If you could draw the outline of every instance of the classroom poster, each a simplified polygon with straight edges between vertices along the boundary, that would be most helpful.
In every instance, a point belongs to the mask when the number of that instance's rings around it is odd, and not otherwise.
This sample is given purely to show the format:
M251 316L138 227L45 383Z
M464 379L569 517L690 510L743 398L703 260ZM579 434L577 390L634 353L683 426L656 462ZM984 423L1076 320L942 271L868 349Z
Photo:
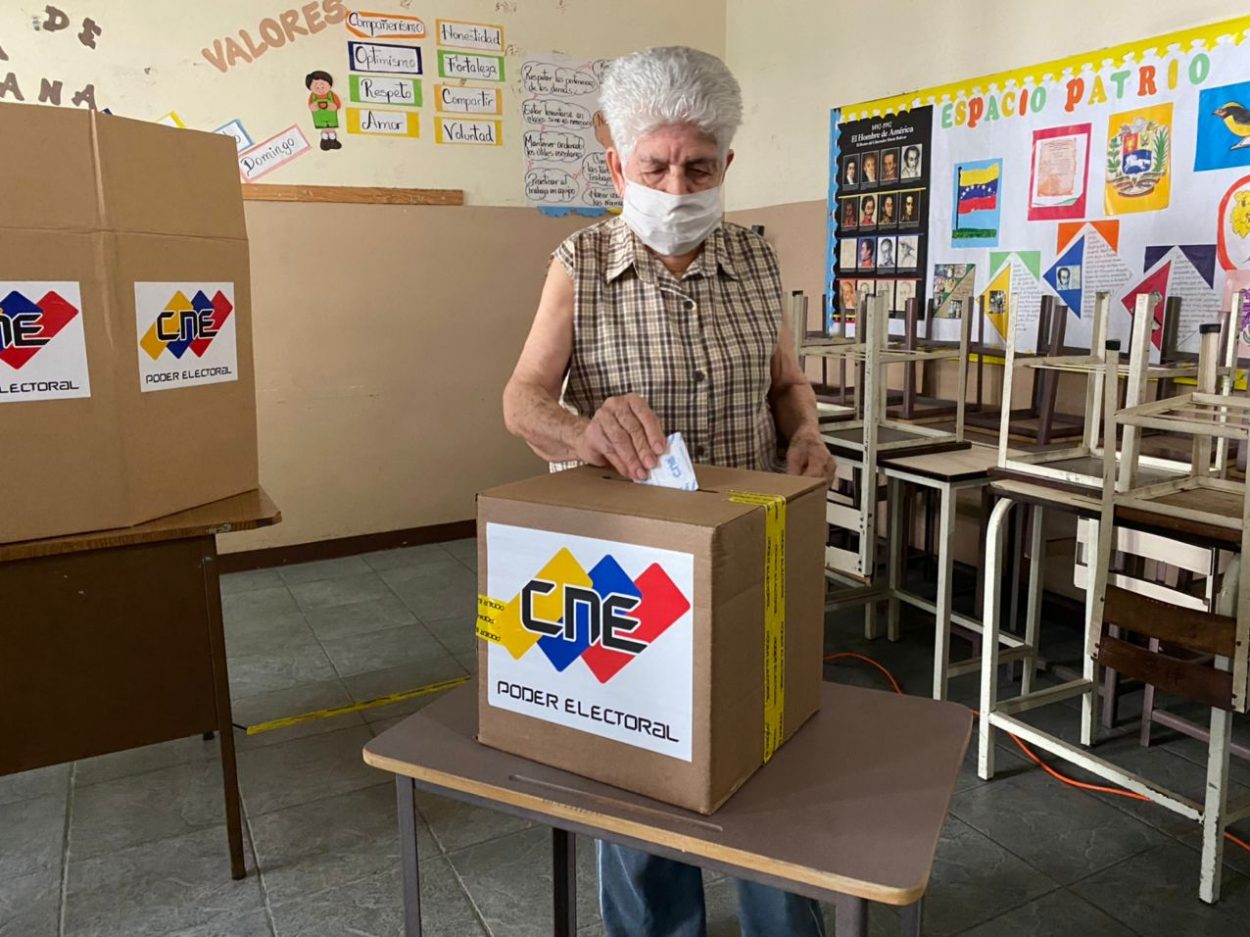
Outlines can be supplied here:
M932 127L924 152L918 295L938 301L931 334L938 340L958 340L958 316L984 302L987 340L1001 345L1012 327L1020 351L1034 351L1041 298L1052 295L1066 307L1066 345L1088 348L1095 300L1100 292L1110 293L1109 337L1128 339L1133 298L1146 286L1182 300L1179 350L1197 351L1199 324L1219 318L1229 277L1250 268L1250 37L1250 15L1058 60L835 109L830 145L829 310L844 307L863 279L881 280L879 233L863 229L866 149L851 139L863 127L919 119ZM869 166L879 193L883 143ZM854 237L853 268L844 241ZM857 161L848 185L848 158ZM879 195L869 219L880 214ZM898 240L887 252L898 258Z
M832 123L838 171L830 201L830 219L839 246L836 254L830 253L831 293L830 312L838 305L837 297L844 294L843 312L854 312L855 305L851 298L871 289L873 295L889 295L891 317L903 317L908 299L918 299L924 315L923 297L919 288L927 257L928 158L932 109L923 107L886 119L869 119L842 124Z
M599 108L600 85L608 64L606 60L585 60L558 53L548 53L529 57L521 66L524 185L527 202L548 214L558 215L573 212L592 216L620 208L620 200L612 183L604 153L612 140Z

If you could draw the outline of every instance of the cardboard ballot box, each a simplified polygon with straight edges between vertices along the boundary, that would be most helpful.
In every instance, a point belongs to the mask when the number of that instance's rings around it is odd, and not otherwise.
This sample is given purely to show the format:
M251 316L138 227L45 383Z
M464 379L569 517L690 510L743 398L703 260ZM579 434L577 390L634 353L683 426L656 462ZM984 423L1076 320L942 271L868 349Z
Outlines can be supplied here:
M177 129L69 108L0 104L0 137L5 153L0 181L0 439L0 543L130 525L257 488L257 451L247 244L234 141L227 136Z
M712 813L817 710L820 689L824 602L825 486L823 480L698 466L699 490L692 492L637 485L604 470L584 467L495 488L478 496L479 576L479 739L482 743L701 813Z

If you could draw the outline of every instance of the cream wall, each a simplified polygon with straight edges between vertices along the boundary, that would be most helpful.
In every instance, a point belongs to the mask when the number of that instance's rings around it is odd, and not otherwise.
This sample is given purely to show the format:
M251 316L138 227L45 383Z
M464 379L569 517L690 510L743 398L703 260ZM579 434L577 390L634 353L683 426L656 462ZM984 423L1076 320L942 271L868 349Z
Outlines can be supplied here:
M233 552L460 521L474 516L474 495L483 488L544 470L544 464L503 429L500 396L533 316L550 251L585 218L550 219L522 205L522 157L517 142L520 89L510 83L505 106L504 146L496 150L435 147L423 122L422 138L411 142L345 139L342 151L315 152L264 178L263 182L463 188L468 207L246 203L251 252L261 481L283 511L284 522L273 528L222 537L224 550ZM172 109L191 127L210 130L238 115L256 140L296 123L312 138L302 79L308 69L325 68L344 81L349 36L340 24L268 53L221 76L199 52L213 40L310 3L305 0L51 0L70 20L63 31L43 31L48 0L0 0L0 87L12 72L28 103L38 101L42 78L63 82L63 105L87 83L95 84L97 104L127 116L154 120ZM510 47L506 73L513 76L528 52L559 51L586 58L612 57L645 45L681 42L724 55L724 0L369 0L367 10L420 15L432 32L437 17L501 24ZM102 28L93 51L77 40L88 14ZM421 44L432 73L434 40ZM435 79L426 75L427 100Z
M63 104L87 84L94 84L97 105L124 116L154 120L173 110L189 127L210 131L238 117L256 143L296 124L313 144L313 150L258 180L265 183L464 188L468 205L523 205L519 67L531 53L561 51L587 59L613 57L650 44L685 44L724 54L725 6L721 0L368 0L137 0L0 0L0 78L0 87L11 71L27 102L38 101L42 78L63 82ZM421 17L430 37L419 42L424 56L424 104L420 111L420 137L412 140L354 136L340 129L341 151L320 152L308 112L304 75L319 68L335 76L335 90L348 105L347 41L356 40L343 23L325 26L326 14L344 8ZM437 145L434 141L436 63L435 20L441 18L502 25L507 46L502 147ZM240 29L257 41L260 23L289 11L301 29L309 29L304 9L311 7L320 30L268 49L251 64L241 63L221 74L200 51L229 36L241 43ZM65 12L67 27L56 31L43 30L49 4ZM92 50L77 39L88 15L101 28ZM14 101L13 93L0 90L0 100Z
M503 431L498 398L533 313L549 250L581 220L551 220L520 206L521 154L507 147L488 158L458 151L458 160L435 159L427 139L370 162L374 183L464 187L471 208L249 204L262 480L282 508L286 522L273 529L226 537L225 549L236 551L463 520L473 515L476 490L543 469L539 460ZM764 224L781 257L786 287L820 294L828 109L844 103L1229 16L1240 11L1224 0L1132 5L1122 0L1056 0L1041 10L1013 0L1013 29L999 22L1002 44L984 51L970 47L986 33L965 26L982 3L882 0L875 4L794 0L769 18L742 0L495 0L444 0L440 6L381 0L367 7L389 11L503 23L518 51L555 49L586 57L610 56L651 43L688 43L725 55L744 86L748 113L727 195L737 221ZM63 80L67 97L88 80L96 82L99 103L133 116L154 118L173 108L192 125L211 126L254 107L254 136L306 118L300 76L330 56L344 64L346 36L337 32L324 48L273 50L227 85L208 84L198 49L212 38L299 4L294 0L219 0L197 4L133 0L55 0L72 21L60 34L33 30L47 2L0 3L0 82L12 70L29 100L37 99L41 76ZM74 38L88 12L105 29L92 52ZM346 171L328 158L366 152L363 143L333 154L314 153L304 163ZM265 181L352 182L331 174L300 178L291 167ZM889 35L890 55L867 51L863 35ZM834 28L842 10L856 19L853 31ZM324 275L305 277L311 257Z
M726 58L744 89L745 123L734 144L737 156L726 195L731 210L824 199L827 191L829 111L834 107L966 78L1245 14L1245 0L1019 0L798 0L765 6L754 0L727 0ZM823 227L810 235L823 241Z
M222 537L223 550L231 552L462 521L474 517L476 491L545 471L545 464L504 430L500 396L532 319L551 249L585 219L549 219L528 208L422 207L248 202L247 219L251 249L261 482L284 513L282 525ZM340 234L329 276L313 278L292 275L323 253L324 231Z

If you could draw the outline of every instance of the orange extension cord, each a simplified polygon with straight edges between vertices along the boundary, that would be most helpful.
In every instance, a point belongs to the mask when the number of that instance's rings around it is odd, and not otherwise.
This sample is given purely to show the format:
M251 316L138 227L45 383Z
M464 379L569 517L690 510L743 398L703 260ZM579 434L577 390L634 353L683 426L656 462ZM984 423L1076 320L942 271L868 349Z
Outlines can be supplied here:
M1012 740L1023 752L1030 759L1049 775L1060 782L1083 790L1125 797L1130 799L1149 802L1149 798L1138 793L1119 788L1090 784L1067 777L1046 763L1030 748L1021 740L1015 736L1007 733ZM868 664L880 672L887 680L895 693L903 696L903 690L893 674L883 665L871 658L861 654L850 652L841 652L826 656L823 660L827 663L843 659L852 659ZM1224 836L1232 843L1250 852L1250 844L1229 832L1225 831ZM980 715L977 711L973 710L974 714Z

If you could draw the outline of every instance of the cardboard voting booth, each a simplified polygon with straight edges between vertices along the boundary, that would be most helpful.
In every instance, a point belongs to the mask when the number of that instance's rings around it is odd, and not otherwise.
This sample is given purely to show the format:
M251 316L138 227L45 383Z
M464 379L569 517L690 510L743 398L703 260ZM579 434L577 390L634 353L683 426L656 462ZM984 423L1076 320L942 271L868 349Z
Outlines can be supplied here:
M820 692L824 602L825 485L823 480L699 466L697 492L639 486L598 468L584 467L495 488L478 495L480 742L704 814L713 812L817 710Z
M0 439L0 543L131 525L257 488L257 446L247 243L234 143L226 136L177 129L69 108L0 104L0 140L4 140L4 172L0 177Z

